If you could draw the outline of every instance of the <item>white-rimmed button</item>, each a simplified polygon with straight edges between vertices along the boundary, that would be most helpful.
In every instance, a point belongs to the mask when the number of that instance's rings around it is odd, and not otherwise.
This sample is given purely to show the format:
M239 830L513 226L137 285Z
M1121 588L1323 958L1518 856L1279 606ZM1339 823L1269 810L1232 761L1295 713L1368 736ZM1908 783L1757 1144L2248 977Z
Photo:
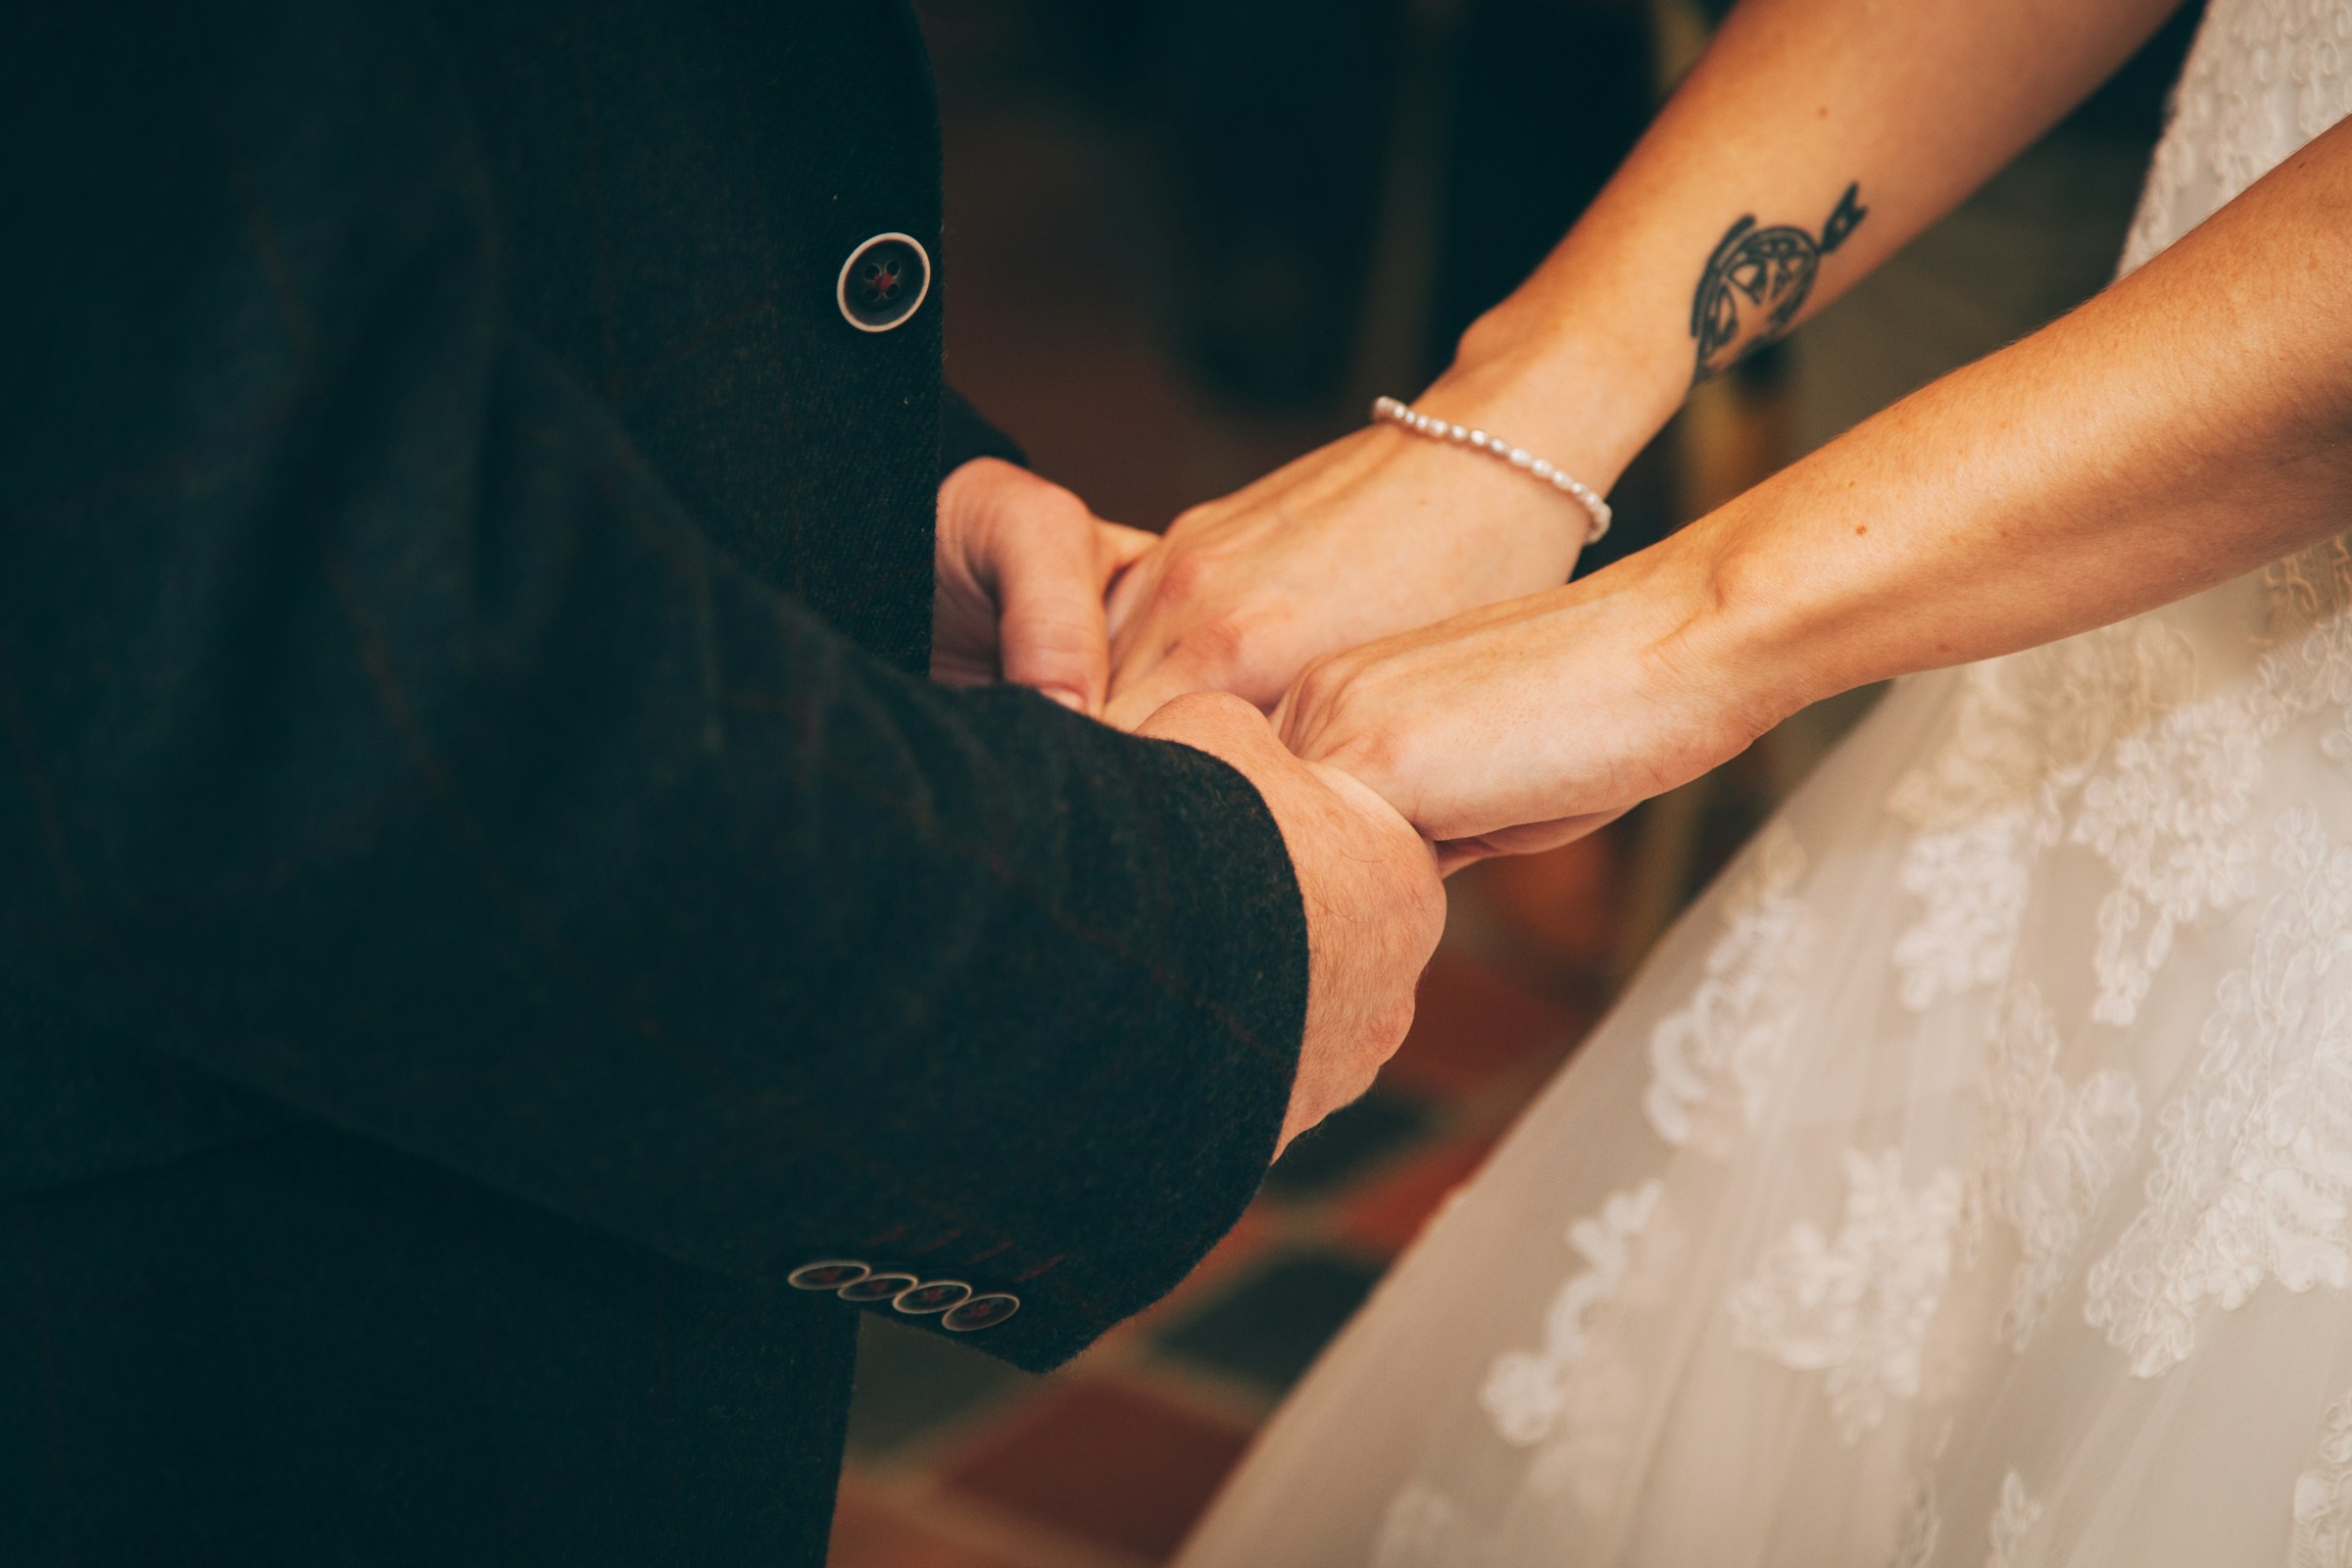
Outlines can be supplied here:
M787 1277L787 1283L793 1288L805 1291L836 1291L863 1280L871 1273L870 1266L861 1260L830 1259L808 1263L793 1271Z
M942 1319L942 1326L951 1332L963 1333L974 1332L1001 1324L1019 1310L1020 1302L1016 1297L1001 1293L975 1297L949 1310Z
M910 235L894 231L875 235L858 245L844 263L837 281L837 303L844 318L860 331L875 333L891 331L911 318L928 295L932 268L926 249Z
M954 1280L935 1280L924 1282L893 1298L893 1306L897 1311L911 1315L923 1315L944 1312L960 1305L973 1296L972 1288L964 1282Z
M842 1299L857 1302L867 1302L888 1299L918 1284L918 1277L909 1273L891 1271L872 1274L841 1288L837 1293Z

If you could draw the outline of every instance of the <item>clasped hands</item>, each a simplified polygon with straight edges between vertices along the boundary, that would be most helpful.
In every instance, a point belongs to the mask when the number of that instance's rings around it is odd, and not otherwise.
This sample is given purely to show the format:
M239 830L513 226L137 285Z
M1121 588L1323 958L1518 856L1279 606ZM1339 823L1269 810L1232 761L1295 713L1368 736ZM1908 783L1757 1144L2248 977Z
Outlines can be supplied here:
M1290 849L1307 909L1312 969L1307 1036L1285 1140L1362 1092L1410 1024L1413 985L1443 927L1442 872L1478 858L1561 844L1737 753L1780 713L1710 656L1707 570L1690 553L1651 549L1565 588L1586 529L1581 508L1506 467L1390 429L1367 428L1307 456L1229 497L1190 511L1159 537L1097 518L1071 492L1006 463L976 459L942 486L933 674L949 684L1017 681L1145 737L1183 742L1220 757L1256 785Z

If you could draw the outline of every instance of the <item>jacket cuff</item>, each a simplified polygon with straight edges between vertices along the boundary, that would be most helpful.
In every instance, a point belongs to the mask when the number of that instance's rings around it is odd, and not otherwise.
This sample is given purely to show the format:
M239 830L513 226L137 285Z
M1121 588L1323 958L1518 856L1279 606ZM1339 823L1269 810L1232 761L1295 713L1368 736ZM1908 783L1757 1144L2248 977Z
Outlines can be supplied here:
M959 1272L917 1250L925 1241L913 1233L841 1254L876 1271L964 1281L1004 1317L975 1327L970 1312L921 1314L910 1321L1031 1371L1049 1371L1173 1289L1231 1228L1260 1189L1288 1110L1306 1015L1309 969L1306 914L1281 830L1252 784L1223 761L1187 746L1119 735L1020 692L972 693L976 704L1041 732L1077 775L1063 796L1074 839L1108 876L1071 879L1095 905L1065 911L1081 924L1121 931L1137 952L1152 956L1139 996L1088 1006L1099 1022L1086 1054L1100 1056L1083 1093L1065 1066L1038 1079L1039 1107L1028 1128L1028 1153L1054 1176L1014 1200L1021 1216L998 1222L1022 1241L1014 1251ZM1088 1108L1082 1124L1070 1128L1059 1112L1074 1100ZM889 1301L865 1301L866 1309L900 1317Z

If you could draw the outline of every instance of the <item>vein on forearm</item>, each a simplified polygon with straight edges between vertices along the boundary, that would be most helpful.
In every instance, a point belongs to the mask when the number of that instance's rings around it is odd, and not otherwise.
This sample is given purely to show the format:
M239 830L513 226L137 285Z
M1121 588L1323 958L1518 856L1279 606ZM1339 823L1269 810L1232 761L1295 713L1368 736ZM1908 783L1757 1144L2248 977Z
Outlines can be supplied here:
M1693 528L1690 547L1711 553L1737 642L1783 661L1805 698L1900 673L2012 652L2125 617L2218 583L2344 529L2352 512L2352 260L2336 242L2352 204L2352 122L2328 132L2156 260L2057 323L1915 394Z

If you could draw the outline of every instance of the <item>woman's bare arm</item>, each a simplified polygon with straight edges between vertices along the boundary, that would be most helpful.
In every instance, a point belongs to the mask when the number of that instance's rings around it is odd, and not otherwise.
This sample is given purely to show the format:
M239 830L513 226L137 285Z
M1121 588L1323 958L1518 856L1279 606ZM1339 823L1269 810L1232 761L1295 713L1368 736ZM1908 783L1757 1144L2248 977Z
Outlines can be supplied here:
M1674 411L1691 384L1799 322L1951 207L2089 92L2149 36L2178 0L1745 0L1621 171L1540 271L1465 335L1454 367L1418 400L1430 413L1502 434L1604 490ZM1566 580L1587 524L1577 504L1484 457L1383 428L1360 431L1178 521L1113 595L1114 719L1131 722L1170 695L1209 685L1271 704L1311 657Z
M2180 598L2352 526L2352 259L2340 241L2352 224L2352 122L2326 133L2144 269L2041 332L1935 383L1663 543L1581 582L1337 656L1309 670L1281 711L1285 737L1305 755L1356 770L1433 837L1520 850L1558 840L1569 828L1513 829L1620 809L1723 760L1795 706L1862 682L2023 649Z
M1465 334L1455 365L1424 398L1435 409L1454 405L1583 463L1609 482L1674 412L1690 387L1800 323L1950 210L2096 88L2177 9L2180 0L1748 0L1738 7L1619 172L1536 275Z

